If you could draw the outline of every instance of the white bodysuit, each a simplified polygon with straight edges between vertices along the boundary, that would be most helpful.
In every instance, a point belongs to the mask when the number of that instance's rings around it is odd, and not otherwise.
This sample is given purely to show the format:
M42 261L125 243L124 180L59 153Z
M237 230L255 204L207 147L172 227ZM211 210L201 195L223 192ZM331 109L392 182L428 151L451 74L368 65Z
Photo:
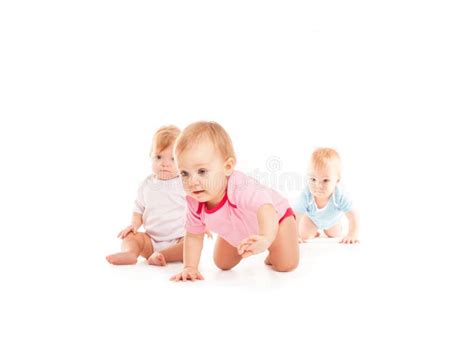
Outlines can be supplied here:
M151 238L153 245L154 251L159 251L177 243L180 238L184 236L184 227L186 212L186 205L185 194L180 177L168 180L160 180L151 175L143 181L138 190L135 205L134 212L142 214L143 224L144 230Z

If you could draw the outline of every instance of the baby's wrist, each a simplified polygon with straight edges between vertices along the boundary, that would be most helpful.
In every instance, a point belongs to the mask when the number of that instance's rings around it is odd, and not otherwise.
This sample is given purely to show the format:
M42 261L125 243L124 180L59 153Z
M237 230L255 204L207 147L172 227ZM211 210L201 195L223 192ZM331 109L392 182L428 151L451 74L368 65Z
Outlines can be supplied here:
M349 236L357 236L358 232L358 230L350 229L349 228L348 235Z
M184 266L183 270L187 269L191 269L196 270L198 269L197 266L191 266L187 265L185 266Z

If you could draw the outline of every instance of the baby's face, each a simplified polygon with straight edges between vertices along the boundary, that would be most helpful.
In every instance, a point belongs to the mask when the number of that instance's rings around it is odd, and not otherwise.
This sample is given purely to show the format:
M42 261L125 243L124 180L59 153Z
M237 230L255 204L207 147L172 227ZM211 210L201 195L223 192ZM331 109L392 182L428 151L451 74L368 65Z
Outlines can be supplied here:
M334 191L336 186L339 181L339 175L338 168L334 165L329 164L322 167L318 167L310 166L308 173L309 188L313 196L317 198L329 198Z
M175 178L178 176L178 171L173 155L173 149L171 146L167 148L160 151L154 151L152 154L152 169L157 178L161 180L167 180Z
M213 144L207 141L203 141L202 143L198 143L191 148L181 153L177 159L178 167L186 194L200 202L206 202L208 207L212 207L219 202L223 198L227 184L227 179L233 171L234 163L233 158L226 161L221 157L220 152L215 148Z

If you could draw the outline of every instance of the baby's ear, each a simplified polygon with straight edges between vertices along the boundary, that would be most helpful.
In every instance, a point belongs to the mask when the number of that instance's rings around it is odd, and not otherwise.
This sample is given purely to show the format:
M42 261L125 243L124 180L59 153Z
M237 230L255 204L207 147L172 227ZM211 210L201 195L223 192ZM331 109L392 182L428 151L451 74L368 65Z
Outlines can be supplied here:
M236 160L234 159L236 158L229 157L225 162L224 167L226 172L226 176L230 176L232 173L234 169Z

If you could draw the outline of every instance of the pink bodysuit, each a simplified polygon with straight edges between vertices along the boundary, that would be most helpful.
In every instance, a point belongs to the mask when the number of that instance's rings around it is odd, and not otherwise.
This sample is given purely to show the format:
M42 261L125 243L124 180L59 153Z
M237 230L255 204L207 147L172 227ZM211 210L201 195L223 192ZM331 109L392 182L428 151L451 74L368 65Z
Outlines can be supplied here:
M199 202L192 197L186 196L187 206L187 212L185 228L187 232L198 234L205 233L206 229L210 229L212 232L216 233L236 248L242 240L252 235L258 234L259 230L257 215L257 211L262 205L271 204L276 210L281 224L286 217L294 215L287 199L276 191L261 184L256 180L238 171L234 171L228 179L226 194L219 204L211 209L207 209L204 202Z

